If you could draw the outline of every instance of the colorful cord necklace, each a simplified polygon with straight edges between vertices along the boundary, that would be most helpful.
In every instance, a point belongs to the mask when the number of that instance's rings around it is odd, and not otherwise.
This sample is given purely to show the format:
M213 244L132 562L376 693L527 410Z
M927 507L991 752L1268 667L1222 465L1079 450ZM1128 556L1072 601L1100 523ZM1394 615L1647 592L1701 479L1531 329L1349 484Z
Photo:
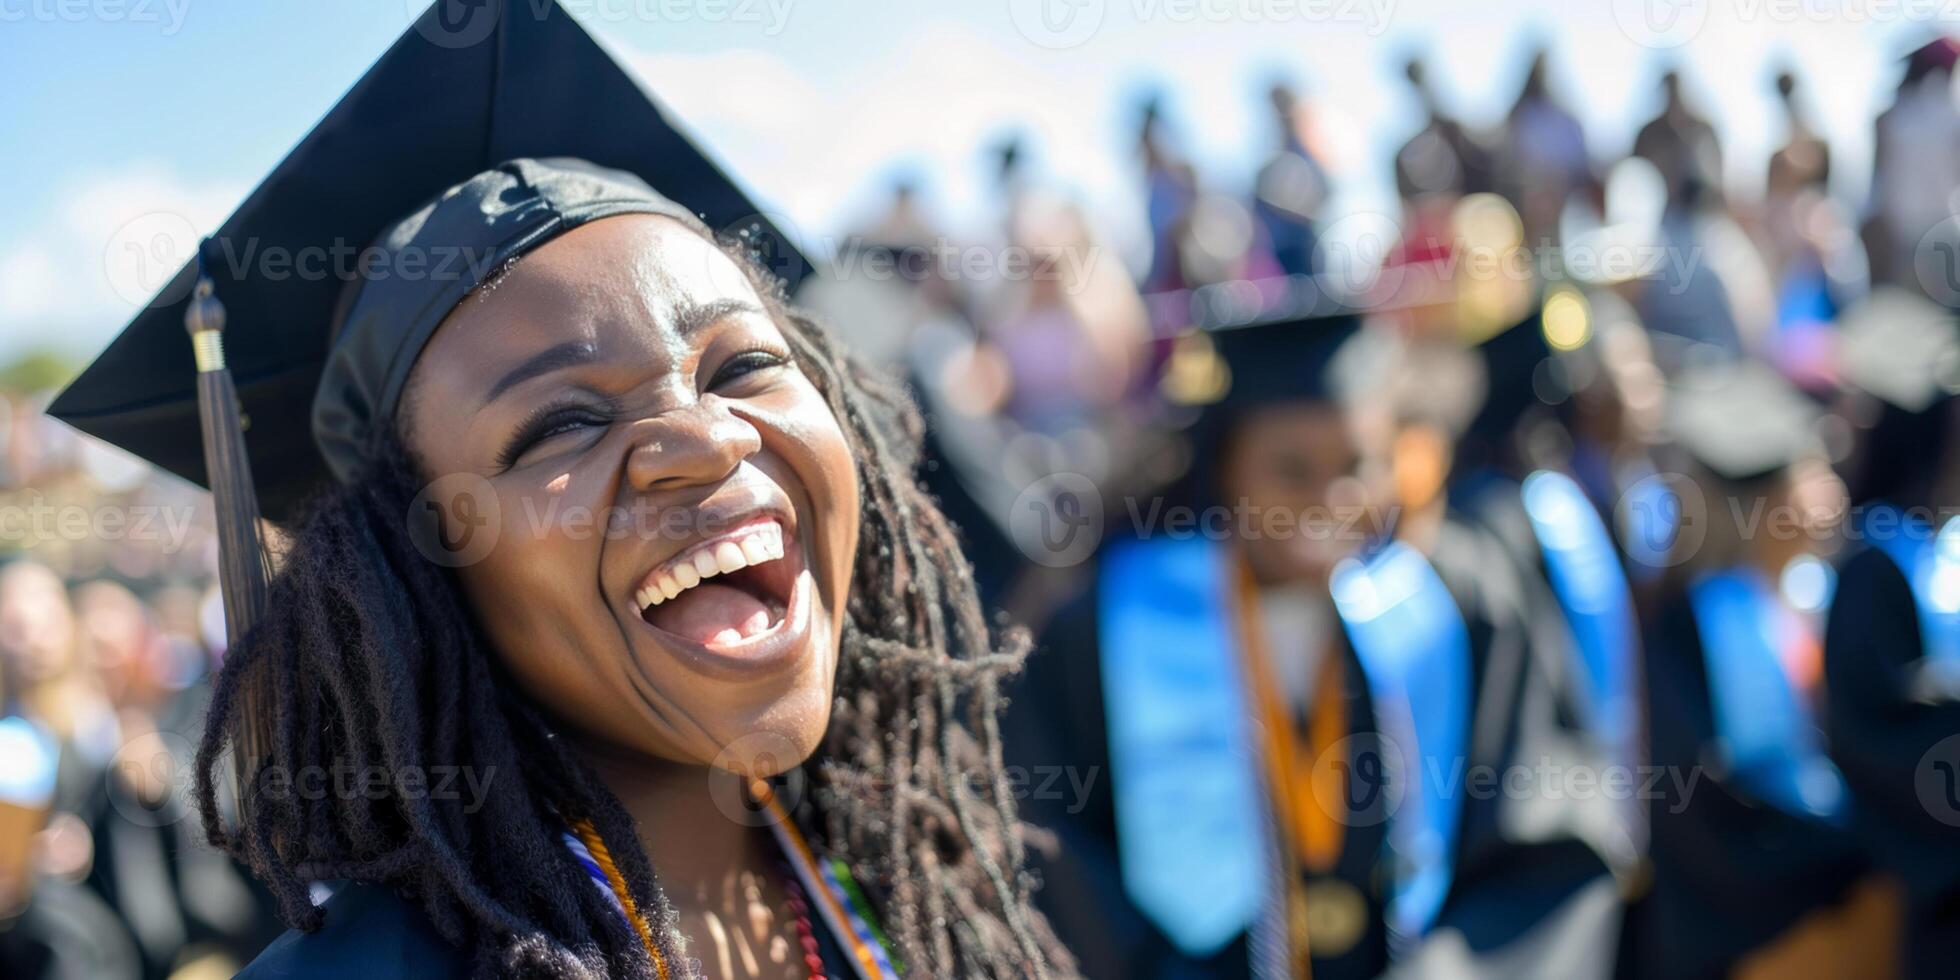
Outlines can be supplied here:
M802 957L814 980L827 977L810 909L814 905L839 945L846 953L859 980L895 980L900 974L891 961L883 935L867 902L841 860L820 861L771 789L759 782L751 794L770 817L770 830L782 855L783 884L795 922ZM568 819L564 842L596 884L640 935L661 980L670 979L670 968L655 943L650 925L633 901L605 843L588 819Z

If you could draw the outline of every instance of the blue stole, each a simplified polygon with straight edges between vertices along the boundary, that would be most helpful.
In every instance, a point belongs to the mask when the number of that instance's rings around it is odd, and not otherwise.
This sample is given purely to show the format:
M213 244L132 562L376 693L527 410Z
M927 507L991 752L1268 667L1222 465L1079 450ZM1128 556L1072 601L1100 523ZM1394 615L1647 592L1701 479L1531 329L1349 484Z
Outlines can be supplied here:
M1633 568L1633 576L1645 584L1659 580L1661 572L1672 564L1672 552L1677 538L1683 529L1682 501L1650 466L1642 466L1649 474L1631 483L1624 493L1618 510L1624 550Z
M1952 518L1935 534L1927 522L1896 508L1883 504L1866 509L1861 536L1889 556L1908 581L1918 615L1923 654L1921 678L1929 682L1931 690L1920 693L1923 700L1960 699L1960 518ZM1879 517L1890 518L1891 529L1873 527Z
M1575 481L1559 472L1539 471L1525 479L1522 489L1523 503L1546 565L1547 576L1575 640L1582 674L1582 707L1588 727L1619 763L1635 761L1638 711L1636 661L1638 631L1629 585L1611 538L1594 505Z
M1393 815L1387 839L1394 858L1396 888L1387 910L1388 926L1399 942L1417 939L1432 926L1449 892L1461 812L1460 787L1469 735L1471 667L1468 630L1451 593L1424 556L1410 545L1391 541L1365 560L1351 558L1338 563L1329 582L1332 598L1369 683L1386 756L1392 764L1390 786L1401 786L1388 801Z
M1154 539L1113 543L1102 558L1098 608L1102 672L1122 880L1132 902L1187 956L1208 957L1249 928L1267 900L1272 874L1255 728L1236 644L1230 592L1232 570L1226 550L1196 534L1186 540Z
M1767 578L1750 568L1735 568L1700 576L1689 586L1689 596L1703 650L1714 719L1725 758L1738 784L1759 799L1794 815L1840 824L1845 820L1846 789L1840 773L1823 753L1819 733L1806 701L1792 686L1779 658L1790 622Z

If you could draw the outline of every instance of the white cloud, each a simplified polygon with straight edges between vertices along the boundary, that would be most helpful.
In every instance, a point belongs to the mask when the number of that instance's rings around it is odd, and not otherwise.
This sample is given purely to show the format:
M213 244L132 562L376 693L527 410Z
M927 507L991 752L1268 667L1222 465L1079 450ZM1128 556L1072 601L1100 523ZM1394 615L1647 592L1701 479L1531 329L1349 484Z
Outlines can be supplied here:
M38 227L30 228L17 246L0 257L0 358L28 345L53 343L81 356L102 347L174 269L188 258L197 236L213 232L242 197L243 189L225 184L191 182L155 165L137 164L109 171L98 171L78 176L57 191L58 199Z
M37 245L28 244L16 247L0 255L0 312L0 316L23 318L44 316L55 308L60 293L58 266L48 250Z

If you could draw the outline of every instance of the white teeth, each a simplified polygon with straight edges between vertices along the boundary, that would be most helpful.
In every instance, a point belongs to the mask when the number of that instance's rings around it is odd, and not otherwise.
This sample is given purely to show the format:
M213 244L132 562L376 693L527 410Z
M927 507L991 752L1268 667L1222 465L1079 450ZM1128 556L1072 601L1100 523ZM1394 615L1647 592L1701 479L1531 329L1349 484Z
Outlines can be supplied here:
M652 581L635 592L634 598L640 609L659 605L709 578L784 557L785 551L781 525L772 521L754 527L737 540L724 540L711 547L699 550L653 577Z
M768 561L771 557L767 548L760 537L750 537L740 542L740 547L747 564L758 564Z

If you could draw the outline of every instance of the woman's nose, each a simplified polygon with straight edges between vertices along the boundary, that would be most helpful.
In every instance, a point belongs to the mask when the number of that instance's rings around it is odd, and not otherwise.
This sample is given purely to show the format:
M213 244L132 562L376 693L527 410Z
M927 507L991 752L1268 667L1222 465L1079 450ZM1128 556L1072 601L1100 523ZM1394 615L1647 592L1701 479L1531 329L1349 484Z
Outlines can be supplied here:
M641 492L709 485L723 481L746 459L761 451L760 432L749 422L731 413L712 396L692 405L668 411L644 424L645 430L637 440L627 461L626 478L631 488Z

